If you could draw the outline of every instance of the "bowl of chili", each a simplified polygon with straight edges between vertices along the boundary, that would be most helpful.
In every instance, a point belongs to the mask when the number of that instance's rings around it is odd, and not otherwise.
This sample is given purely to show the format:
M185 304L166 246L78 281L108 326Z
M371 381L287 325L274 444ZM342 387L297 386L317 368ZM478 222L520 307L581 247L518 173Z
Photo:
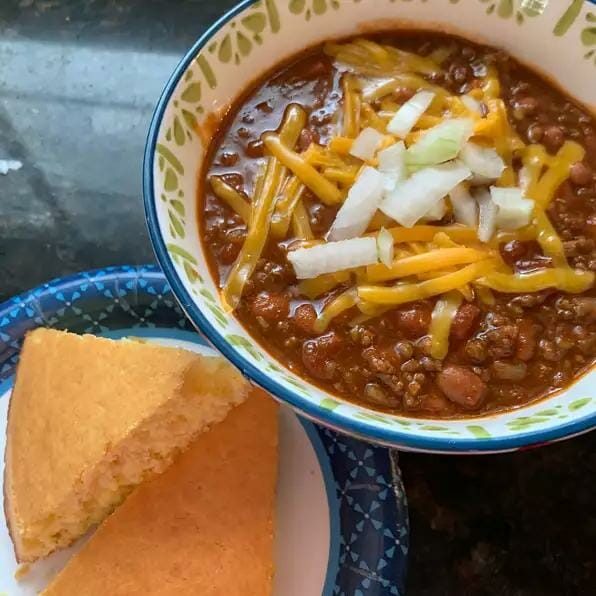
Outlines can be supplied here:
M160 98L149 131L144 164L144 195L148 226L156 254L176 296L190 319L210 342L253 381L307 417L332 428L379 443L415 450L442 452L497 452L542 444L590 430L596 423L593 364L596 353L596 294L594 290L596 211L596 118L587 106L595 103L596 36L590 2L469 2L464 10L457 2L427 3L250 0L239 4L201 37L178 65Z

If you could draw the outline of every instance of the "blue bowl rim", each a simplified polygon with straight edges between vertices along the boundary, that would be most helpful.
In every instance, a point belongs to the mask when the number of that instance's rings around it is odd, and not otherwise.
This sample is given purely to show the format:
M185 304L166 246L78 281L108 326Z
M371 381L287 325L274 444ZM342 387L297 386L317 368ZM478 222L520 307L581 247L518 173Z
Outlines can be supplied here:
M197 54L224 25L259 0L243 0L219 19L201 35L180 61L164 87L153 114L147 137L143 163L143 197L148 231L156 257L176 298L191 321L220 352L253 382L313 420L336 430L384 445L420 451L462 453L510 451L572 437L596 428L596 412L579 419L548 429L537 431L521 433L511 437L469 438L462 439L416 436L397 429L383 429L317 405L282 385L247 360L231 347L214 325L210 323L183 284L170 258L159 226L154 191L154 159L160 126L172 94L184 73ZM470 417L469 421L472 426L475 419Z

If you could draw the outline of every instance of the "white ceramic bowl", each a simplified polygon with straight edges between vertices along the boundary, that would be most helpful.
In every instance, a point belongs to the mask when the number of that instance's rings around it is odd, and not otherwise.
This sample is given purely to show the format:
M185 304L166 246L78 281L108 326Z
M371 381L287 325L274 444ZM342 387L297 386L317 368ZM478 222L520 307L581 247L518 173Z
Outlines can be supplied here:
M208 269L198 233L196 195L198 174L205 151L204 118L228 105L259 74L306 47L328 39L380 28L401 27L439 28L500 47L558 80L572 95L589 104L596 104L596 5L584 0L343 0L246 0L213 25L192 47L176 69L159 100L149 132L144 165L144 194L148 225L156 254L177 298L191 320L213 345L257 384L308 417L324 425L376 442L413 450L444 452L488 452L512 450L565 438L589 430L596 425L596 373L586 375L568 389L545 400L514 411L470 419L458 420L415 419L385 414L338 399L293 374L258 345L233 316L224 314L215 283Z

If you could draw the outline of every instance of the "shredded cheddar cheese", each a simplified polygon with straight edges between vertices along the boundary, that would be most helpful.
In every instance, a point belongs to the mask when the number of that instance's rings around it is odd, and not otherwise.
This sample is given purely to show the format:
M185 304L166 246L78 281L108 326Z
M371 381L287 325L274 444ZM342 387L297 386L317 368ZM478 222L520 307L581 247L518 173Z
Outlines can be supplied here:
M315 237L311 229L309 215L301 199L298 199L292 214L292 229L295 236L302 240L311 240Z
M499 292L508 293L523 293L538 292L550 288L554 288L571 293L580 293L590 288L594 282L594 273L586 271L567 268L554 268L523 274L508 274L497 272L490 273L478 280L479 284Z
M528 190L527 195L535 200L541 207L546 209L550 203L560 185L569 177L570 166L574 163L583 159L585 155L585 149L578 144L572 141L566 141L541 177Z
M458 225L444 226L422 225L416 225L411 228L399 227L394 227L387 229L392 235L396 243L411 242L431 242L437 233L443 233L456 242L464 244L471 242L477 242L478 239L476 230Z
M360 131L360 116L362 99L358 89L358 85L354 78L348 75L344 77L342 83L344 95L343 136L354 139Z
M451 329L455 316L462 301L462 295L456 292L449 292L438 300L433 310L429 334L431 338L431 344L430 353L433 358L443 360L447 354L449 347L449 337Z
M395 306L446 293L459 288L488 274L496 266L492 258L465 266L457 272L447 274L434 279L417 283L404 283L391 287L367 285L358 287L358 294L361 299L374 304Z
M442 248L428 251L409 257L395 260L390 268L380 264L367 266L367 279L372 283L390 280L426 272L445 269L452 266L476 262L487 258L487 252L461 246L460 248Z
M348 282L350 279L350 272L339 272L337 273L323 275L313 279L303 280L298 284L298 289L302 295L304 295L313 300L342 284Z
M285 238L288 232L295 208L304 191L304 186L297 177L293 176L286 184L282 192L281 196L277 201L271 222L271 232L273 236L279 239Z
M313 327L317 333L321 333L325 331L330 323L333 319L356 305L358 301L358 295L355 288L351 288L334 299L330 303L325 306L315 321Z
M330 205L337 204L341 202L343 198L341 191L321 174L311 165L302 156L283 144L279 136L274 134L269 134L264 136L264 143L267 148L280 162L297 176L302 182L307 187L324 203Z
M251 223L247 236L240 253L229 275L223 290L222 295L224 306L231 311L236 309L240 300L246 283L253 273L265 245L269 231L271 218L275 207L275 199L282 172L282 166L278 160L270 157L268 164L262 191L259 195L254 198L252 206Z
M213 191L216 196L228 204L232 210L240 216L245 223L249 223L251 214L251 207L249 202L235 189L218 176L210 176L209 182Z

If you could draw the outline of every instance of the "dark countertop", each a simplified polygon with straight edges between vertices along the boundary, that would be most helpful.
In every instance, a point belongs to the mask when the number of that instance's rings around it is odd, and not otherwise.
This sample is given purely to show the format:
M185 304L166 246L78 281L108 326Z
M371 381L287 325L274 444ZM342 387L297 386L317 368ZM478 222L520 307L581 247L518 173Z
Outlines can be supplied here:
M51 278L81 270L115 264L137 264L154 261L145 228L141 198L141 166L143 146L154 103L176 62L206 26L233 4L234 0L1 0L0 5L0 159L21 160L23 169L0 177L0 301ZM596 593L596 433L526 453L464 458L403 453L401 460L410 505L411 539L409 595L452 595L555 596Z

